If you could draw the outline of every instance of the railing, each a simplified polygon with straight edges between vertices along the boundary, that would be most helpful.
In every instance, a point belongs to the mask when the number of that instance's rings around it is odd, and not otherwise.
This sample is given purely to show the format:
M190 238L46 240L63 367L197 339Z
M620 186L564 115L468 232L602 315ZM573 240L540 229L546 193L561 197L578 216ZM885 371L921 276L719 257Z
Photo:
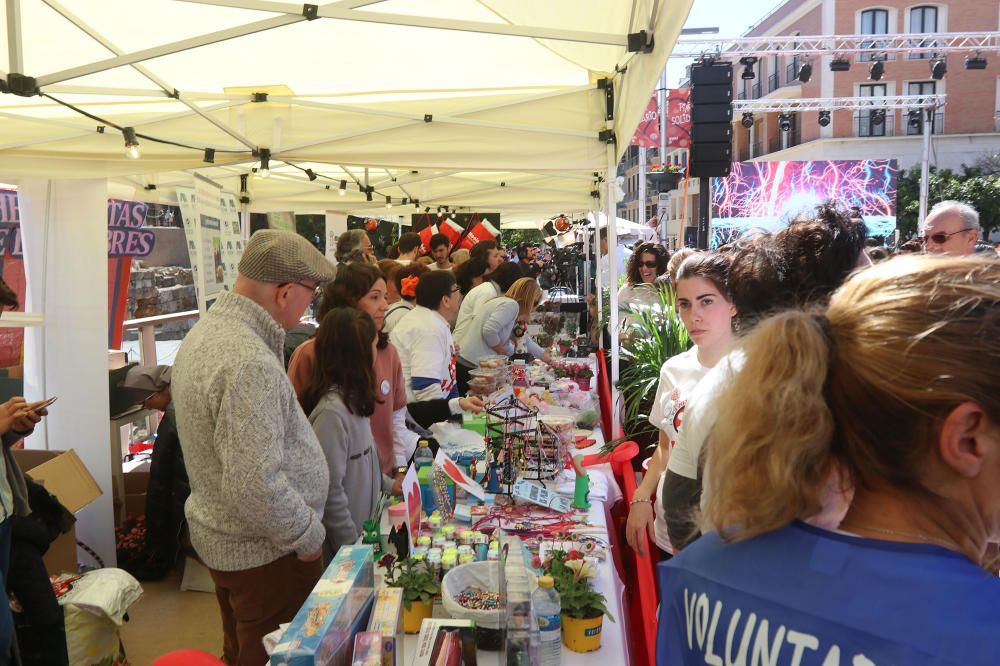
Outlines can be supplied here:
M758 157L764 154L764 148L763 141L758 141L750 146L750 158Z
M779 75L775 73L768 76L768 93L774 92L780 86Z
M124 321L124 330L137 329L139 333L140 345L140 365L156 365L158 361L156 349L155 328L159 325L199 317L199 310L194 310L176 313L129 320Z
M786 66L786 85L791 85L801 83L798 81L799 67L799 63L797 59L795 59Z
M737 99L740 100L745 100L746 98L746 93L742 91L741 91L737 93Z
M751 99L758 99L762 96L761 93L761 83L758 81L751 86Z
M858 137L890 137L895 135L895 116L891 113L887 112L882 122L873 122L873 112L869 111L854 115L855 135Z
M932 48L940 45L940 41L930 38L920 39L908 40L908 45L912 47L927 48ZM936 56L935 54L928 52L923 52L919 53L911 53L907 55L907 59L930 59Z
M902 115L905 122L905 135L923 135L923 125L925 114L921 111L921 122L915 127L909 124L908 114ZM944 116L943 112L939 112L932 115L931 126L931 134L944 134Z

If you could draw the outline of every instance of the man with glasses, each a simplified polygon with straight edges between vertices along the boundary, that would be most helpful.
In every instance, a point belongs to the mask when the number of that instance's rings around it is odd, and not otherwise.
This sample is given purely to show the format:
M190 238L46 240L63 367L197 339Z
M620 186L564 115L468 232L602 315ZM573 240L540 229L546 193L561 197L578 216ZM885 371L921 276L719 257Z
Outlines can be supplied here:
M250 238L238 267L238 276L232 291L223 294L185 337L176 357L171 380L179 436L192 490L185 506L192 544L214 579L224 633L224 657L227 664L260 666L268 661L261 638L294 616L323 572L322 549L326 534L322 520L329 484L327 466L315 464L324 455L286 374L281 353L286 331L296 326L319 286L335 278L335 268L305 238L288 231L260 230Z
M926 253L954 255L971 255L979 238L979 214L973 207L961 202L949 200L936 204L926 216L920 238Z

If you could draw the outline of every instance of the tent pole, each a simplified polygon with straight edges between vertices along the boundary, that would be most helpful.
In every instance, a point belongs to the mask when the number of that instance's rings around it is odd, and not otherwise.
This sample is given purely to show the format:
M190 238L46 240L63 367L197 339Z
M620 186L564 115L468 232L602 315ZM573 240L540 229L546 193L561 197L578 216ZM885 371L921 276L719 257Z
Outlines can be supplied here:
M932 123L935 110L933 106L922 109L923 119L923 147L921 163L921 173L919 195L918 232L922 228L927 212L929 189L929 164L931 137Z
M615 198L616 146L611 142L606 145L607 169L605 181L606 187L606 195L605 204L607 219L608 254L609 322L608 328L610 336L611 364L611 403L612 413L611 418L613 433L605 433L606 438L615 438L621 425L618 407L618 391L617 386L620 368L618 327L619 327L617 286L618 282L618 248L617 225Z

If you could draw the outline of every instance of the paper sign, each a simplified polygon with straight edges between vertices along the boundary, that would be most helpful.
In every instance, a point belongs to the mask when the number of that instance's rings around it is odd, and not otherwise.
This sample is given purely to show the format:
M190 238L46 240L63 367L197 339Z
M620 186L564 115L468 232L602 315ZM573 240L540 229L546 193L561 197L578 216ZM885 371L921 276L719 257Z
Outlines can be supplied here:
M483 500L485 496L485 491L481 485L468 476L464 470L452 460L439 448L434 464L443 470L448 477L450 477L455 484L480 500Z
M529 482L523 479L518 479L513 488L513 495L544 507L549 508L562 513L566 513L572 511L571 501L550 491L538 484Z
M417 471L415 465L410 465L402 483L402 489L403 497L406 508L406 520L407 528L410 539L410 548L415 547L420 528L422 506L420 489Z

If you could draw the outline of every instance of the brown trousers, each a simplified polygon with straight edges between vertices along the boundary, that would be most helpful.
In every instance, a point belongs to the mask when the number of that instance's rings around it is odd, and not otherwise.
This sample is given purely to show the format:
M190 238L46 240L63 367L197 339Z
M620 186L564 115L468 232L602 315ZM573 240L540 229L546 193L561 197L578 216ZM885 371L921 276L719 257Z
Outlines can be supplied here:
M302 562L292 553L266 565L246 570L227 572L209 569L216 588L216 595L220 608L224 633L224 661L230 666L265 666L269 661L262 642L264 636L278 628L279 624L291 621L323 573L322 558L312 562Z

